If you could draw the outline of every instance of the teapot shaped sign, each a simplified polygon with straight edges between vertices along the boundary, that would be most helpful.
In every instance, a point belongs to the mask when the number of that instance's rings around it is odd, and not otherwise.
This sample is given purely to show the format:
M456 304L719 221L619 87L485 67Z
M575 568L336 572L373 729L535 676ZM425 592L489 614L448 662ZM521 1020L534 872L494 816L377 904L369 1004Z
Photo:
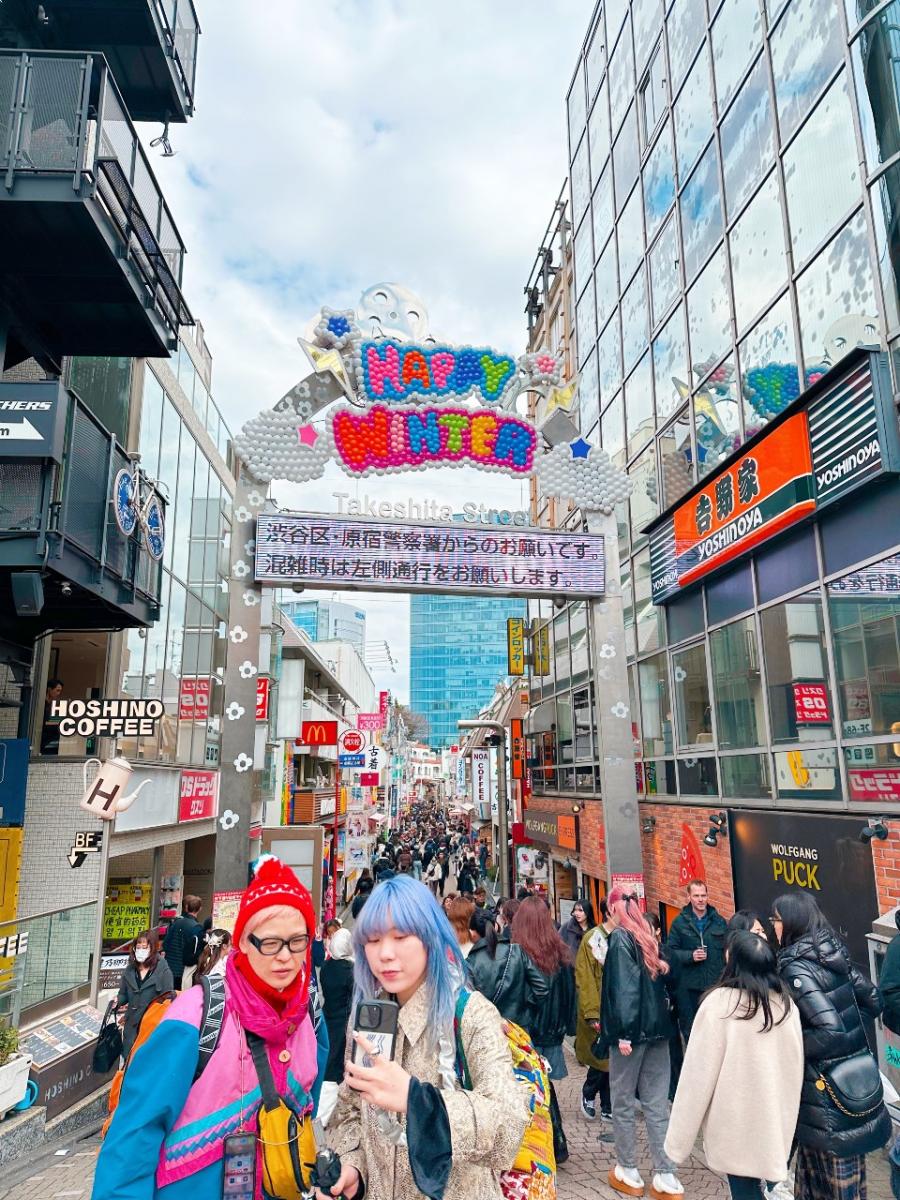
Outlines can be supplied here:
M100 759L90 759L85 762L83 770L84 793L79 803L82 809L104 820L113 820L116 814L129 808L142 790L152 780L145 780L129 795L124 794L134 770L124 757L118 756L101 763ZM95 764L99 769L92 783L88 785L88 768Z

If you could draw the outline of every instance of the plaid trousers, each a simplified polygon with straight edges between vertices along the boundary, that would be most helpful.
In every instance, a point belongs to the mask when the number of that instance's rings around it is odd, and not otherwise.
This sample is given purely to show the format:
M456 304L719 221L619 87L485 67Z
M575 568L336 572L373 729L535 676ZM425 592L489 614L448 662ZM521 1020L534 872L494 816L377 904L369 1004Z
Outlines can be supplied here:
M794 1200L867 1200L865 1156L861 1155L838 1157L826 1151L814 1149L801 1145L797 1149L794 1194Z

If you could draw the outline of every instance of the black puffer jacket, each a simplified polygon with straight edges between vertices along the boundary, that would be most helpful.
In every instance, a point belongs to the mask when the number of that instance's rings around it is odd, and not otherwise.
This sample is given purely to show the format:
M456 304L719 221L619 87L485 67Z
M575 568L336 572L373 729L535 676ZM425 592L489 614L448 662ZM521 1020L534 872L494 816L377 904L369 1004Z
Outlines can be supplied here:
M623 929L617 927L611 934L603 972L600 1015L601 1039L605 1047L616 1046L619 1041L629 1041L634 1045L660 1040L668 1040L674 1033L663 973L653 980L645 966L640 949L634 937Z
M804 1036L805 1068L797 1130L798 1143L843 1157L868 1153L884 1145L891 1135L891 1120L883 1105L868 1118L860 1119L841 1113L824 1088L816 1086L822 1072L840 1061L869 1049L859 1010L878 1016L882 1007L876 987L852 966L847 950L830 930L806 936L779 952L778 969L799 1009Z
M542 1047L549 1047L561 1045L565 1036L575 1034L576 994L573 966L567 964L560 967L549 979L549 994L534 1013L529 1031L535 1044Z
M473 986L492 1002L504 1018L519 1025L532 1034L532 1020L537 1008L545 1002L550 990L550 979L541 972L519 945L509 943L508 931L504 930L497 942L495 956L491 957L485 938L475 943L467 959L467 964Z

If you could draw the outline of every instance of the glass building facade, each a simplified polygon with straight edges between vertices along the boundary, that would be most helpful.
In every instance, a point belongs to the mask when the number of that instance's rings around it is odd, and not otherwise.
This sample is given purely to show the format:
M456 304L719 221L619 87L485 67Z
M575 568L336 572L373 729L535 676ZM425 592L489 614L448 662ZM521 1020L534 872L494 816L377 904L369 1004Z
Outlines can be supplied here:
M648 527L860 343L891 350L891 371L897 372L900 150L900 1L887 0L608 0L596 7L567 97L574 277L572 290L582 433L633 477L632 498L617 512L638 784L643 798L833 808L900 805L900 494L892 481L863 488L836 512L777 539L663 606L651 603ZM550 626L549 674L532 679L531 753L536 791L597 790L585 620L577 604L560 613L531 607ZM812 688L828 718L804 725L795 708L799 687ZM602 696L603 664L597 660L593 686Z
M305 601L287 601L280 604L281 609L297 627L301 629L314 641L339 640L346 641L355 646L364 658L366 635L366 613L352 605L337 601L319 600Z
M506 621L512 617L524 617L526 606L524 600L412 594L410 598L410 704L413 711L427 719L428 729L422 739L435 749L457 744L459 739L458 720L472 718L492 699L497 682L507 680Z

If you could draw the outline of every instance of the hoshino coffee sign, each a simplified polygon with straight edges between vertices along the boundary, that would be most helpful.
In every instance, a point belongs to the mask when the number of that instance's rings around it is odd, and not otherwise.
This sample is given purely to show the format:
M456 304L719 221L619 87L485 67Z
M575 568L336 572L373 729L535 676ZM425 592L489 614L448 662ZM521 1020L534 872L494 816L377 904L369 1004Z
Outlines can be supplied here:
M61 700L51 701L50 719L57 720L61 737L84 736L130 737L153 736L157 722L164 714L163 702L157 699L139 700L113 699L98 699L94 700Z

